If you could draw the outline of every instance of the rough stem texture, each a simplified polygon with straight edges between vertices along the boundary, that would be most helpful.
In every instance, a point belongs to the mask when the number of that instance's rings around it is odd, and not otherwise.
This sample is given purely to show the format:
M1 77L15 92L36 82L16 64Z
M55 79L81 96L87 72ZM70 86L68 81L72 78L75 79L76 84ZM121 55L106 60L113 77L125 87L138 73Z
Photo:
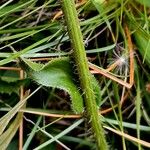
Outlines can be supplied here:
M100 117L98 112L98 108L96 104L95 97L92 84L91 77L88 65L88 63L86 55L83 41L83 37L81 32L78 18L77 13L75 6L74 0L62 0L63 11L64 13L65 19L67 26L68 31L72 46L74 51L73 55L74 55L75 62L77 67L81 85L81 87L83 91L86 108L87 116L89 121L90 121L97 143L97 146L99 150L107 150L108 148L104 133L100 120Z

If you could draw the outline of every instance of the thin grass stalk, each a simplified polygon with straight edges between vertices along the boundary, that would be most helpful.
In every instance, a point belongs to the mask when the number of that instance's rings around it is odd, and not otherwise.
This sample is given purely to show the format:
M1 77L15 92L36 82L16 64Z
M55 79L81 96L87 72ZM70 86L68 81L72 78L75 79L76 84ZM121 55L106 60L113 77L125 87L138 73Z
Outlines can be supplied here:
M22 150L23 144L23 127L24 129L23 124L23 118L20 124L19 131L19 150ZM20 101L22 101L24 97L24 88L22 85L20 88ZM20 79L24 79L24 72L22 69L20 72ZM22 112L22 114L23 114L23 113Z
M91 75L89 70L88 63L86 55L83 41L83 37L80 28L77 13L75 6L74 0L62 0L63 14L64 12L65 19L67 26L68 31L72 46L74 50L73 54L80 79L81 87L82 88L85 102L87 115L89 121L90 121L95 137L97 144L98 149L103 150L107 150L108 148L101 122L100 121L100 117L98 112L98 108L96 104L95 98L95 94L94 93L91 79Z

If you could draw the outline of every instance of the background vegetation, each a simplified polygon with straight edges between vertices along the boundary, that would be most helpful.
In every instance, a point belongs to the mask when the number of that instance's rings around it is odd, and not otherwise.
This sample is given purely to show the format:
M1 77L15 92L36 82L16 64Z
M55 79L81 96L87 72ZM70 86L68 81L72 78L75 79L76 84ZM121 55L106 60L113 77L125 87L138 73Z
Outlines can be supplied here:
M80 116L83 111L82 94L76 67L72 58L72 52L64 18L62 12L61 1L53 0L47 0L43 1L37 0L1 0L0 5L0 117L0 149L30 149L96 149L94 134L91 130L90 121ZM106 139L110 149L124 149L139 149L150 149L150 120L149 116L150 110L150 103L149 99L150 93L150 80L149 73L150 55L149 51L150 47L150 36L149 32L150 24L150 2L147 0L82 0L76 1L76 7L84 40L86 52L91 72L97 80L92 79L97 99L97 105L102 115L101 119L105 131Z

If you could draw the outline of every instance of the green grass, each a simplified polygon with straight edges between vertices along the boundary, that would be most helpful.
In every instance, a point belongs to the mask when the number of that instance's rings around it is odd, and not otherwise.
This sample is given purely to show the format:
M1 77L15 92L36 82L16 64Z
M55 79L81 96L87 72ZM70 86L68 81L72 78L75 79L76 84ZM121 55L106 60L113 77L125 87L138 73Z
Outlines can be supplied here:
M0 85L0 149L11 148L17 149L21 136L23 135L23 144L21 146L23 150L32 149L59 149L60 146L66 149L96 149L97 146L95 137L95 131L91 129L91 119L87 118L85 105L81 104L85 93L83 87L78 83L83 77L76 69L82 61L74 62L73 55L73 48L70 43L70 38L68 35L64 16L61 15L53 21L54 16L62 10L61 1L51 0L39 1L41 0L28 0L9 1L1 0L0 5ZM125 29L126 25L132 38L134 62L134 84L130 90L120 84L100 74L93 74L97 80L91 79L95 89L94 94L99 95L96 108L101 110L102 114L99 118L103 127L107 126L141 140L149 142L150 128L150 103L149 99L150 95L150 67L150 51L149 53L150 46L149 42L150 38L150 26L149 9L150 3L145 0L138 0L134 1L128 0L112 0L108 1L94 0L87 0L84 4L76 8L83 37L83 41L86 55L90 64L94 64L103 71L109 66L121 58L123 61L116 68L111 71L111 75L116 77L126 82L129 82L129 49L131 45L128 41ZM108 144L111 149L130 149L128 150L136 149L141 150L150 148L150 143L145 144L132 141L132 137L128 139L124 136L118 135L107 129L103 128L105 131L105 138ZM20 79L19 71L11 70L3 67L21 67L24 71L24 80ZM23 133L17 132L22 120L24 121ZM49 58L45 61L41 60L35 63L32 63L33 59L38 59ZM24 96L19 93L20 86L24 87ZM104 112L108 108L113 108L108 112ZM68 59L67 63L61 61ZM120 105L121 100L125 101ZM73 34L71 40L75 37Z

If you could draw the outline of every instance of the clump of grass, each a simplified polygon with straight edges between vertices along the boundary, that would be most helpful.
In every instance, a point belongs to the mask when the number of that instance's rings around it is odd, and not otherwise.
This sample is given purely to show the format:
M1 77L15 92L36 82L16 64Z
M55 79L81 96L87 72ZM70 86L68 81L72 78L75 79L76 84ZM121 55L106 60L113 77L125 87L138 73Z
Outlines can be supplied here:
M31 77L26 75L25 69L22 70L18 58L26 60L29 62L37 61L38 66L46 66L48 61L52 59L72 56L72 48L69 43L70 39L66 32L66 26L61 7L61 1L47 0L43 1L37 0L31 0L27 1L23 0L16 1L8 0L9 1L2 0L0 3L0 93L0 134L0 149L11 148L17 149L17 145L19 144L20 149L40 149L40 147L44 147L48 149L55 149L58 147L62 147L66 149L96 149L95 141L93 138L94 133L89 130L89 124L92 120L81 120L82 114L76 114L72 111L69 94L62 90L39 85ZM97 79L99 83L101 98L101 102L97 103L97 107L95 110L99 109L102 116L96 119L101 121L105 130L105 136L107 141L112 149L144 149L150 147L148 142L149 138L150 124L149 112L150 104L149 97L150 93L149 86L150 82L149 73L150 56L149 49L149 40L150 36L149 31L150 27L149 22L149 1L143 0L129 1L117 0L108 1L86 0L76 1L76 8L80 22L80 25L83 37L79 42L85 41L85 50L91 71ZM109 63L114 57L114 48L117 52L118 45L120 45L123 53L117 57L117 60L113 59L114 63L112 67L108 69L111 64ZM71 81L77 87L79 94L86 87L79 87L78 82ZM23 119L24 125L19 130L19 137L16 132ZM121 67L121 74L118 73L117 67ZM24 70L24 80L20 75ZM129 49L136 51L132 55ZM128 36L126 32L125 25L128 29ZM18 114L15 119L15 115L19 112L24 112ZM22 89L21 92L17 89ZM86 69L88 68L86 63Z

